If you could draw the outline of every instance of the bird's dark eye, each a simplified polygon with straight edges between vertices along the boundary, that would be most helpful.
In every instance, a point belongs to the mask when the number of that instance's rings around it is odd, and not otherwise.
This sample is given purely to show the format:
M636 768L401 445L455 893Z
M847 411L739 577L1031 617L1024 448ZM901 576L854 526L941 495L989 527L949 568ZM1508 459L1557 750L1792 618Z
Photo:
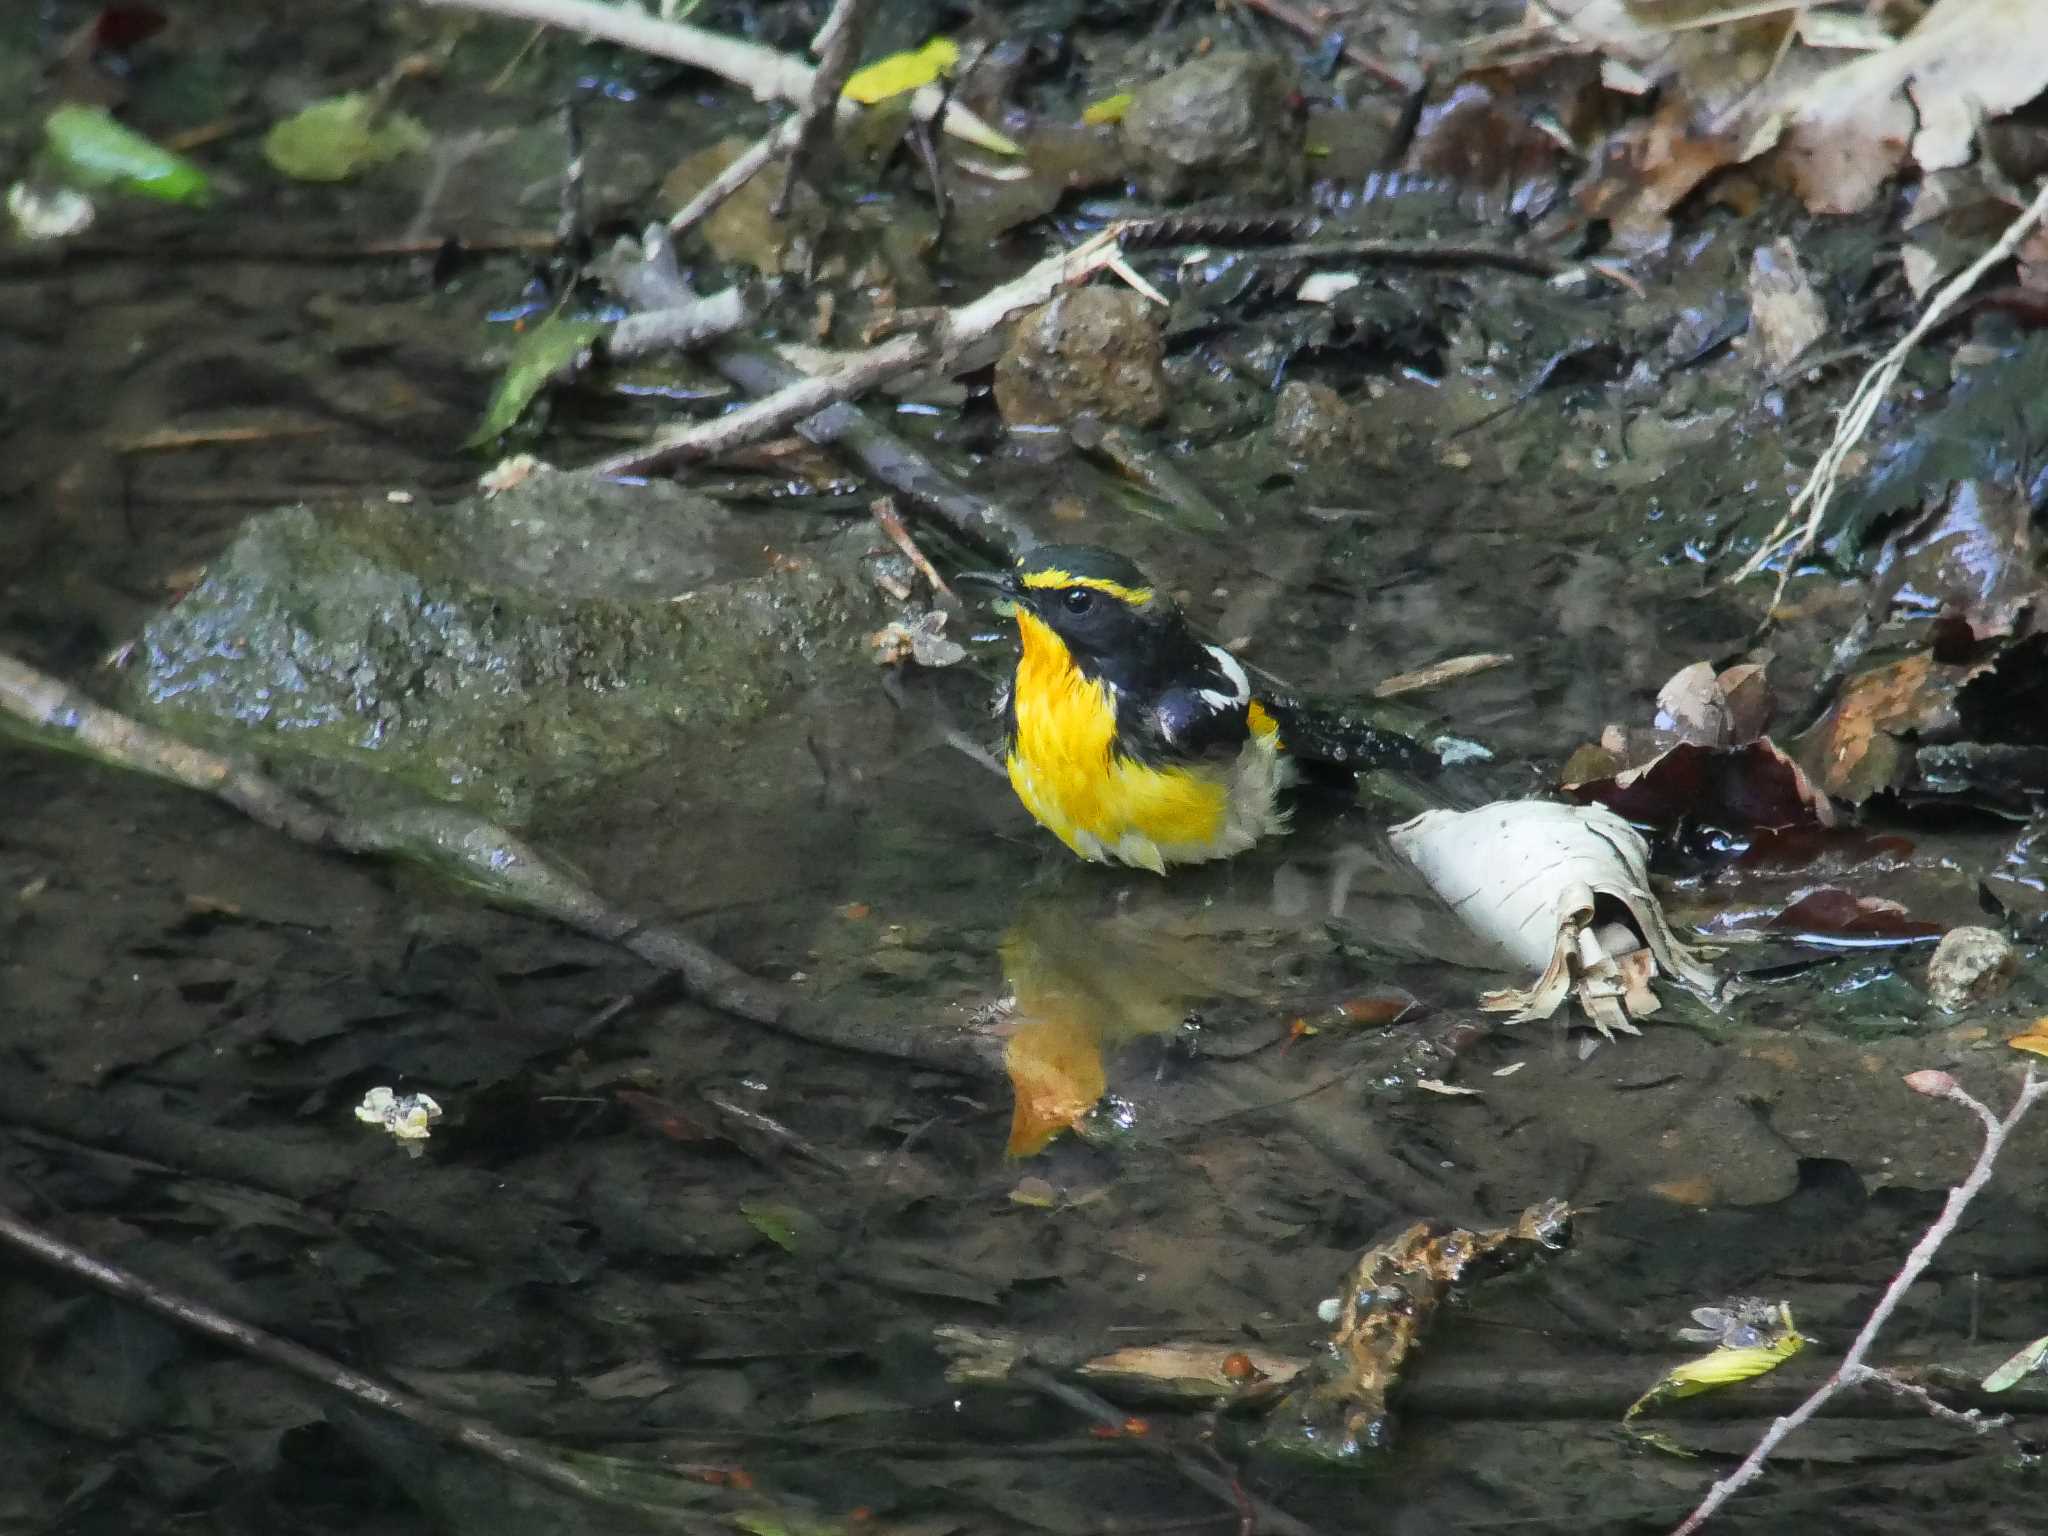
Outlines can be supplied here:
M1085 588L1070 588L1063 593L1062 601L1068 613L1079 616L1088 613L1094 607L1095 593Z

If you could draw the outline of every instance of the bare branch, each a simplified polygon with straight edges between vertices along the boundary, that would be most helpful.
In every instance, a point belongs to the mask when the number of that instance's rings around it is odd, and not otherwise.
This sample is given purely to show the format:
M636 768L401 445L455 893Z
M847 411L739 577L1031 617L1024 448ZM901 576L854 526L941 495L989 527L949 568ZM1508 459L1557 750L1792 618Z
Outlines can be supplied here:
M1735 1493L1759 1476L1765 1461L1791 1433L1815 1415L1844 1386L1877 1374L1863 1363L1879 1332L1955 1229L1963 1213L1990 1178L1998 1156L2012 1130L2048 1088L2048 1079L2037 1078L2030 1066L2015 1103L2002 1120L1943 1073L1913 1073L1915 1090L1959 1103L1978 1115L1985 1125L1985 1138L1975 1163L1963 1182L1951 1189L1940 1215L1921 1237L1879 1301L1834 1373L1792 1412L1776 1420L1732 1475L1715 1483L1700 1504L1675 1530L1672 1536L1690 1536Z

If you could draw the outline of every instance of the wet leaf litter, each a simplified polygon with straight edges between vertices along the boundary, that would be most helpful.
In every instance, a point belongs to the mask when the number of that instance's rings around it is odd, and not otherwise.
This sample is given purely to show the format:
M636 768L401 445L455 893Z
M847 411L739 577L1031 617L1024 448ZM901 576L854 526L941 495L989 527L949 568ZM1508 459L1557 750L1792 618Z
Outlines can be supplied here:
M93 323L0 328L24 416L10 470L28 513L0 530L1 680L0 833L0 1206L22 1254L8 1432L50 1477L0 1494L7 1517L238 1523L265 1501L303 1527L487 1519L545 1496L555 1528L603 1517L759 1530L1093 1529L1105 1519L1355 1529L1356 1494L1302 1473L1291 1422L1428 1524L1676 1525L1855 1340L1855 1416L1806 1424L1737 1509L1872 1530L1933 1484L1957 1518L2004 1519L2038 1402L2032 1194L2007 1168L2037 1132L2018 1082L2039 1015L2038 474L2028 426L2039 306L2027 12L1982 0L1870 17L1839 6L1660 25L1623 6L1399 25L1375 8L1055 16L961 28L871 4L653 18L627 8L517 0L495 22L395 7L293 37L117 8L22 43L48 82L28 102L0 301ZM1068 862L987 772L1012 645L947 585L1044 541L1130 556L1246 670L1248 692L1314 703L1283 839L1155 886ZM1425 750L1394 772L1319 761L1360 726ZM1671 1366L1674 1319L1720 1328L1704 1367ZM1720 587L1781 521L1789 539L1758 579ZM1464 1259L1525 1248L1542 1261L1475 1280ZM1573 1247L1526 1237L1569 1204ZM1872 361L1868 415L1835 417Z

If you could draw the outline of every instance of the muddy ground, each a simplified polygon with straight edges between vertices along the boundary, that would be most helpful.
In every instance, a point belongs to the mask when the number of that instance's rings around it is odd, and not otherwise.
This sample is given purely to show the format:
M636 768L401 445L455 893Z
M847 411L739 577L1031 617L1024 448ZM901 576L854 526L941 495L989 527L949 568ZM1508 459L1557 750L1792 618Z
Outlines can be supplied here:
M969 658L944 670L876 666L866 637L900 608L864 575L889 553L858 466L789 445L686 469L704 585L852 569L834 625L629 751L538 771L499 736L438 792L505 816L612 899L836 1008L937 1037L1004 1038L1000 1000L1047 989L1112 1022L1104 1105L1032 1157L1013 1157L1010 1083L800 1040L696 1004L631 955L413 868L304 848L197 794L23 742L0 745L0 1205L95 1255L557 1452L646 1459L689 1474L662 1497L750 1531L1136 1531L1251 1529L1161 1451L1166 1446L1319 1531L1666 1530L1835 1359L1979 1145L1974 1118L1901 1082L1936 1067L2002 1110L2023 1070L2004 1040L2048 1008L2025 910L1986 898L1986 875L2039 885L2023 844L2031 792L1859 796L1836 835L1774 842L1706 812L1653 831L1667 907L1688 931L1759 927L1815 886L1900 902L1913 924L1791 923L1720 960L1752 984L1714 1007L1672 988L1642 1035L1588 1050L1571 1016L1512 1026L1475 1008L1481 977L1428 958L1429 908L1371 878L1384 819L1328 793L1303 801L1292 838L1172 879L1076 864L956 740L996 745L987 703L1010 655L1001 622L969 609L951 620ZM1872 601L1867 550L1809 561L1763 640L1771 579L1721 586L1827 441L1840 400L1912 306L1886 256L1897 209L1822 220L1773 192L1681 208L1666 247L1570 284L1464 261L1372 270L1344 308L1276 298L1273 268L1222 244L1132 256L1175 300L1161 346L1162 415L1125 430L1199 492L1142 489L1087 432L1005 430L984 363L951 399L870 407L1044 536L1116 545L1160 573L1204 627L1276 679L1334 697L1466 652L1513 659L1418 701L1439 726L1489 746L1488 793L1542 795L1611 721L1642 728L1678 668L1770 656L1781 717L1804 726L1828 699L1830 652ZM708 369L589 375L508 442L464 453L517 324L551 307L546 250L388 256L377 241L457 235L477 249L556 227L564 98L576 101L597 242L639 231L674 165L774 115L705 75L510 25L362 3L294 17L228 2L179 15L123 104L152 133L226 123L202 151L221 188L208 209L111 202L80 247L0 250L0 648L105 699L178 720L144 627L206 579L254 514L452 503L504 449L583 465L732 394ZM558 1531L626 1522L30 1264L0 1258L0 1530ZM1305 1356L1326 1331L1316 1309L1369 1242L1417 1217L1494 1227L1548 1198L1579 1210L1570 1250L1462 1295L1404 1381L1392 1447L1338 1472L1243 1454L1240 1420L1116 1397L1143 1424L1103 1427L1029 1383L951 1384L936 1328L1010 1330L1054 1360L1168 1339ZM1400 238L1581 250L1561 171L1495 162L1392 183L1372 167L1400 99L1244 9L1048 6L1010 17L1012 101L1058 119L1214 46L1265 50L1308 95L1309 169L1292 205ZM1818 1421L1720 1523L1756 1531L2027 1528L2042 1398L2023 1386L2016 1433L1980 1437L1873 1390ZM2048 1325L2037 1119L1886 1333L1876 1358L1972 1381ZM1008 225L963 195L953 238L890 255L883 231L932 227L925 173L906 152L807 207L838 280L881 249L902 303L958 302L1150 200L1111 173ZM434 133L499 132L430 198L425 160L333 185L288 182L258 152L266 123L416 53L435 59L404 99ZM1655 1416L1678 1455L1629 1437L1621 1414L1672 1363L1691 1309L1744 1294L1785 1301L1814 1345L1775 1376ZM1817 276L1842 344L1787 374L1746 344L1752 253L1783 236ZM2008 984L1951 1012L1929 1002L1925 967L1940 931L1988 921L2019 941ZM376 751L316 769L292 732L200 704L190 729L346 802ZM30 155L62 27L24 7L0 23L9 148ZM352 1114L373 1086L430 1092L446 1113L415 1157ZM1506 23L1504 7L1377 13L1357 35L1387 50ZM706 6L692 20L794 50L819 18L798 6ZM788 285L765 327L856 346L852 320L818 312L831 272ZM1913 374L1879 431L1905 443L1950 390L1947 350ZM957 16L883 5L869 51L918 42ZM2025 338L1987 314L1946 336L2032 365ZM908 504L911 525L944 566L990 560ZM1303 429L1273 426L1282 385L1334 389ZM709 290L747 267L686 245L684 266ZM1424 1005L1394 1021L1354 1003L1397 987Z

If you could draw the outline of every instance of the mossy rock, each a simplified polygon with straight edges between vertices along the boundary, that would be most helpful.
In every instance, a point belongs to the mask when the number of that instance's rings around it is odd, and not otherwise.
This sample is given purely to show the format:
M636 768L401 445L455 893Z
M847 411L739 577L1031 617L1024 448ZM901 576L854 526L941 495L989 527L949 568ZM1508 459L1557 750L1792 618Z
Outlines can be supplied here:
M148 624L126 684L128 706L174 731L261 753L289 780L333 792L384 779L517 821L687 744L693 734L738 730L836 675L853 687L870 681L862 638L881 618L857 573L866 530L816 540L792 559L770 560L752 534L716 504L672 485L623 486L568 472L542 471L504 494L436 507L369 501L328 512L293 506L254 517L196 587Z

